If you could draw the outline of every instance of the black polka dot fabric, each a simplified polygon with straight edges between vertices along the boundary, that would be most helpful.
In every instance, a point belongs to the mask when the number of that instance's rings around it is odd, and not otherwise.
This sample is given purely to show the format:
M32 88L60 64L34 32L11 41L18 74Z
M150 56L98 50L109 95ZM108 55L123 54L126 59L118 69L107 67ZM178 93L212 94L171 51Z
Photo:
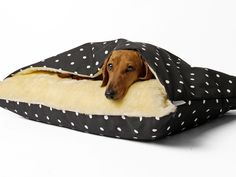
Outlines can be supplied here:
M76 112L64 110L59 110L42 105L0 99L0 106L29 119L76 130L90 133L112 137L145 141L155 140L166 136L175 134L200 125L220 116L228 111L236 108L236 77L206 68L192 67L183 60L162 48L146 43L134 42L124 39L115 40L103 42L87 43L71 50L62 53L58 55L20 69L8 76L11 77L16 73L30 67L43 67L44 70L50 68L65 72L92 77L100 70L105 60L109 55L111 51L123 49L139 51L143 58L148 64L165 88L169 99L174 103L178 103L176 112L163 117L136 117L100 115L87 115Z

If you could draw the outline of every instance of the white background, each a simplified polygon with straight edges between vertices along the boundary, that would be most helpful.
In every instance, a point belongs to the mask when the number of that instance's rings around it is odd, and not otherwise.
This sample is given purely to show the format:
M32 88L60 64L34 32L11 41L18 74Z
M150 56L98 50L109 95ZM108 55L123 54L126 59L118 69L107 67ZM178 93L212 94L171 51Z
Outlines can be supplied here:
M74 0L40 0L36 1L30 0L0 0L0 78L2 79L16 69L49 57L80 45L86 42L110 40L118 38L126 38L130 40L151 43L167 49L194 66L203 66L231 74L236 76L236 10L235 0L122 0L118 1L106 0L88 0L84 1ZM109 177L134 176L160 177L171 176L236 176L235 166L236 156L236 111L232 111L222 118L200 127L153 143L145 143L102 137L83 133L26 120L13 113L0 109L0 177L26 177L95 176Z

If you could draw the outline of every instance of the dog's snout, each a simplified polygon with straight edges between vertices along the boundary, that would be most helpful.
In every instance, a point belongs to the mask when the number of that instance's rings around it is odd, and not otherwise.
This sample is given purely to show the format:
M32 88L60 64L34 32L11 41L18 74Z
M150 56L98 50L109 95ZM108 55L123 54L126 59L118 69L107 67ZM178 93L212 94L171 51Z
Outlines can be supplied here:
M112 89L107 89L105 93L105 96L109 99L114 99L114 96L115 98L116 92Z

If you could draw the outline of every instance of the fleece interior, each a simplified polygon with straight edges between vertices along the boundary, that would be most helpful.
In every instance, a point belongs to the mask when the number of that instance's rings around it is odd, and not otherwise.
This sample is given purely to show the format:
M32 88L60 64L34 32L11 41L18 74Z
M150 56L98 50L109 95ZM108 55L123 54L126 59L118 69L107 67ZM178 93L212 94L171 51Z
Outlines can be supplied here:
M134 117L161 117L170 114L171 112L175 112L176 108L167 97L167 94L163 85L157 79L153 79L146 81L137 82L132 85L123 99L117 101L109 100L104 96L106 87L101 87L102 81L88 80L89 79L78 80L67 78L59 78L55 72L43 71L33 71L32 69L27 72L23 71L18 73L12 77L6 79L0 83L0 99L4 99L8 100L17 101L34 104L40 104L57 109L77 112L85 114L102 115L124 115Z

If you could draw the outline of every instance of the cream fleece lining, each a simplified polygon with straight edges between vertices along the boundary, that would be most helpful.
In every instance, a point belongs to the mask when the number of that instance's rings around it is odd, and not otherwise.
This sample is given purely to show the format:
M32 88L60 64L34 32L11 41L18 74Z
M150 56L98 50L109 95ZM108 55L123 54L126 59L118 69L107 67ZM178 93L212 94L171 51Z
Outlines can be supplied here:
M6 79L0 83L0 99L4 99L35 104L40 104L57 109L77 112L86 114L99 115L118 115L150 117L161 117L167 115L172 112L175 112L176 108L167 98L167 94L163 86L158 80L154 79L146 81L137 82L132 85L123 99L119 101L114 101L106 99L105 94L105 87L101 87L101 81L86 80L78 80L66 78L64 79L58 77L56 73L47 71L34 71L40 68L34 69L30 68L18 73L11 77Z

